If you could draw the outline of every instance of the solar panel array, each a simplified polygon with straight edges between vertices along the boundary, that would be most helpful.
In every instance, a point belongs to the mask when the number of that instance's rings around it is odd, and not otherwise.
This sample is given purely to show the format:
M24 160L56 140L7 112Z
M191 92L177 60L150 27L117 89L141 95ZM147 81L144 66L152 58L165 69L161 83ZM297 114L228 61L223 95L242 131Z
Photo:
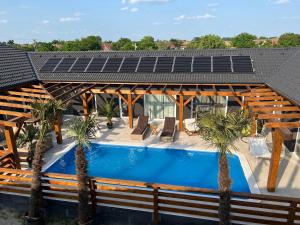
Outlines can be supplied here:
M188 57L186 56L170 57L163 56L165 57L110 57L76 58L67 57L63 58L51 58L44 64L40 70L40 72L52 72L56 73L73 72L80 72L97 73L101 72L106 73L132 73L136 72L143 73L153 73L151 72L160 73L213 73L253 73L254 71L251 56L200 56Z

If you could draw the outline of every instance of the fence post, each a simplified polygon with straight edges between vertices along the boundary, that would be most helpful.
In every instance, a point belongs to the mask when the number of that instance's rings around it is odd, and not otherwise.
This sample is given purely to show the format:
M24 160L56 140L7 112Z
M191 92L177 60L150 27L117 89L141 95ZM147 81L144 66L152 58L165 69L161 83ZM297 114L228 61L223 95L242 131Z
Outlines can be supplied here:
M158 224L159 222L159 211L158 206L159 198L158 200L159 194L158 190L159 188L159 187L155 185L152 185L153 191L153 210L152 223L154 224Z
M295 201L291 202L290 203L290 207L288 215L287 225L293 225L294 223L296 211L298 202L293 202Z
M90 177L89 180L89 186L91 198L92 209L92 213L94 217L96 214L97 206L96 191L95 191L96 189L95 180L92 180Z

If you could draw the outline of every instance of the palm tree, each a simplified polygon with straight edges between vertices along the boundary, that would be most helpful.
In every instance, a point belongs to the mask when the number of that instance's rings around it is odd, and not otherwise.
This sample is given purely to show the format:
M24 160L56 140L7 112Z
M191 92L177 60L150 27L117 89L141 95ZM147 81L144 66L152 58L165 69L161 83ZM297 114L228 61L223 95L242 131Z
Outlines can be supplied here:
M34 153L33 162L33 168L31 190L31 197L30 201L28 214L27 218L27 224L34 224L35 221L41 224L40 220L42 220L40 213L41 200L42 196L41 183L41 175L43 152L43 142L47 131L52 128L57 116L63 109L63 105L62 101L57 101L52 99L45 101L40 100L35 102L31 104L33 117L37 119L39 129L37 137L36 148Z
M106 99L104 99L104 104L101 109L100 111L107 117L107 127L111 129L112 127L112 120L113 116L117 113L116 112L118 106L114 104L114 100L112 97L110 100Z
M78 224L81 225L87 224L91 221L89 214L90 211L88 203L89 201L88 176L87 171L87 161L85 156L84 147L85 146L89 147L90 145L89 137L95 132L94 128L96 123L95 118L90 115L85 119L81 118L77 118L71 121L70 125L68 127L67 136L72 137L77 142L76 159L76 171L78 183L79 204L78 207Z
M207 112L199 112L197 121L197 125L199 128L200 135L204 138L203 139L209 142L219 150L219 173L218 177L219 189L220 200L219 205L219 213L220 225L227 225L231 224L230 218L230 214L231 206L230 208L231 190L231 179L229 173L229 168L228 163L227 154L232 152L228 149L231 147L237 149L234 145L235 141L243 136L243 131L246 126L250 123L249 115L247 111L233 111L235 112L230 112L226 115L220 113L214 114Z

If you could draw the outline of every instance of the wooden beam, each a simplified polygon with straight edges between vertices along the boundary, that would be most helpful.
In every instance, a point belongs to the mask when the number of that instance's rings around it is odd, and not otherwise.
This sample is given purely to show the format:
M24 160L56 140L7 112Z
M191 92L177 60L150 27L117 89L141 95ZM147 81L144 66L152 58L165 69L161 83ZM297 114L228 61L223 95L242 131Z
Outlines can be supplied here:
M13 127L18 127L18 123L16 122L6 121L0 120L0 126Z
M300 113L286 113L284 114L258 114L257 117L259 119L266 119L264 120L271 119L300 119Z
M262 97L271 96L277 96L277 93L275 92L261 92L263 93L255 92L256 93L251 92L249 93L242 93L241 96L247 96L251 97L256 96Z
M261 93L266 92L271 92L273 91L269 88L258 88L256 89L251 89L251 92L257 92Z
M100 89L100 92L102 92L106 90L110 85L111 84L106 84L105 86Z
M24 92L12 91L7 91L5 92L11 95L23 96L27 96L31 97L38 98L50 99L51 97L52 96L41 94L36 94Z
M65 103L71 100L72 99L76 98L76 97L80 96L88 91L89 91L96 86L98 85L96 84L94 84L90 86L89 87L84 89L80 92L74 95L63 101L63 103ZM89 102L89 99L86 100Z
M180 85L178 93L181 94L182 92L182 87L184 86Z
M268 191L271 192L275 192L276 187L277 183L277 179L279 168L279 166L281 155L283 140L282 136L279 130L277 129L276 129L272 131L273 146L272 153L272 154L269 171L267 186Z
M163 86L165 87L162 88L162 93L165 93L168 85L167 84Z
M64 92L57 96L55 96L56 99L60 99L59 98L72 92L83 86L85 84L80 84L76 86L65 92Z
M173 95L167 95L170 99L171 97L171 101L172 99L176 104L178 107L180 103L175 99Z
M63 85L65 86L59 87L59 88L54 90L50 92L48 92L52 95L57 92L63 90L68 87L74 85L71 83L67 84Z
M83 110L83 114L86 119L88 116L88 105L86 93L84 93L80 96L82 97Z
M44 90L40 89L26 88L20 88L21 91L33 93L38 93L45 94L48 93Z
M114 90L117 92L119 92L122 88L123 86L124 88L124 84L122 84Z
M32 114L30 113L16 112L14 111L0 110L0 114L4 115L8 115L13 116L22 117L31 118L32 116Z
M197 96L191 96L184 102L184 106L185 106L195 97Z
M180 131L184 131L183 122L184 106L184 97L183 95L179 95L179 129Z
M300 122L269 122L264 125L268 128L299 128L300 126Z
M152 85L149 85L145 91L147 92L145 93L150 93L150 91L152 87Z
M138 86L139 85L134 85L130 90L130 92L134 92L134 91Z
M128 105L129 104L127 99L121 94L118 94L119 97ZM131 95L131 94L130 93L130 95Z
M56 120L54 124L54 129L56 136L57 144L62 144L63 142L62 138L61 125L62 117L61 113L58 113L56 117Z
M16 141L14 136L13 129L12 127L4 127L4 131L6 143L8 151L14 155L14 158L17 169L21 169L20 162L20 160L19 155L17 150Z
M233 97L239 104L241 107L244 107L244 104L243 103L236 94L236 93L233 87L231 86L233 85L229 85L230 90L232 91Z
M14 101L23 102L27 102L31 103L39 101L42 102L42 100L36 100L32 98L30 98L16 97L12 96L0 95L0 99L3 100Z
M267 101L272 100L270 101L279 100L283 100L285 99L281 96L271 96L267 97L245 97L245 101Z
M257 121L255 116L253 114L251 118L252 119L251 122L251 136L255 136L257 132Z
M133 107L132 100L132 95L130 94L129 93L127 97L128 101L127 107L128 109L128 116L129 128L133 128L133 112L132 105Z
M248 106L265 106L280 105L290 105L292 104L288 101L265 101L261 102L248 102Z
M283 111L300 111L299 107L293 106L289 106L291 107L253 107L251 110L254 112L265 112L280 111L278 112Z
M29 110L33 108L29 105L23 104L10 103L6 102L0 102L0 106L4 107L17 108L25 109L29 109Z
M144 94L139 94L132 102L133 106L136 102L136 101L140 99L143 95Z

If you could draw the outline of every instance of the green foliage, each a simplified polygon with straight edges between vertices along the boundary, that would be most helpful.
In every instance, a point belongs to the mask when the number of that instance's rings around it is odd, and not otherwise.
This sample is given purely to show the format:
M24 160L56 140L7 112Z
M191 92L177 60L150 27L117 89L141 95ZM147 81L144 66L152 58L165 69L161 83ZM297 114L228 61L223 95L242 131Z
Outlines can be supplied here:
M243 130L249 125L250 121L249 113L246 111L234 111L232 112L228 112L226 116L224 114L218 113L214 114L209 112L198 112L198 118L196 122L198 127L199 127L199 131L204 140L208 141L214 146L218 148L221 153L228 152L230 146L235 148L234 143L237 139L243 136Z
M282 35L281 35L278 41L279 46L284 47L291 47L300 46L300 34L290 33L286 33Z
M101 45L102 41L101 37L97 36L89 36L85 38L82 38L80 41L80 50L83 51L95 50L99 50L101 49Z
M39 124L39 131L38 138L39 140L43 140L45 136L46 131L52 127L59 112L60 113L63 109L64 111L64 105L61 100L56 101L56 100L51 99L46 101L41 100L34 102L31 104L33 117L37 119Z
M116 105L113 98L109 99L111 100L105 99L104 98L104 103L101 109L100 108L100 112L106 116L107 118L107 122L108 124L112 124L112 117L116 115L116 112L118 108L118 105Z
M137 44L138 50L153 50L157 49L157 46L153 37L149 36L146 36L142 38Z
M73 138L77 143L80 146L89 146L90 144L89 137L93 136L95 134L95 130L96 122L95 116L90 115L85 119L84 119L80 117L74 119L70 122L68 126L66 135L69 137Z
M256 45L255 41L257 38L256 36L248 33L241 33L233 38L232 41L233 46L237 48L251 48L256 47Z
M261 41L258 45L258 47L263 48L270 48L274 47L271 40L267 39L268 40Z
M169 43L175 46L175 47L179 49L181 46L183 42L182 40L176 39L170 39Z
M130 39L126 38L121 38L116 42L112 43L112 50L121 51L135 50L135 48L134 44Z
M162 50L166 50L170 49L170 45L169 41L161 40L157 40L156 43L157 49Z
M199 49L211 49L226 48L226 46L224 40L220 37L216 35L205 35L207 36L198 37L194 38L190 43L188 47L188 48Z
M24 144L29 144L29 147L33 145L34 138L35 139L36 139L38 131L38 129L31 124L25 127L25 131L19 134L17 141L17 146L20 147L26 145Z
M52 44L52 43L39 42L38 44L37 42L36 49L36 50L40 52L47 51L55 51L56 49Z

